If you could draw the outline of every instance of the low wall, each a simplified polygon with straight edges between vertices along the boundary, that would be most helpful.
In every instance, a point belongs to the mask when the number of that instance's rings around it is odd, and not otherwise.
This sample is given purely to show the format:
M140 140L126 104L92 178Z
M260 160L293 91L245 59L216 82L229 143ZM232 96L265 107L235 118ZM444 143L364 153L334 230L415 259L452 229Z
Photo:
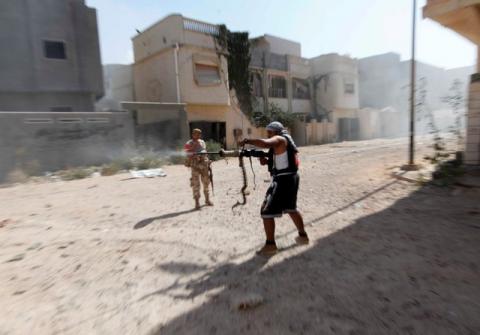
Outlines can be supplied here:
M336 128L334 123L326 121L322 122L317 122L315 119L310 122L305 124L306 130L306 137L307 141L306 145L314 145L334 142L336 137Z
M61 169L70 166L101 164L112 158L124 148L126 144L134 144L134 131L133 118L129 112L67 112L63 113L53 112L0 112L0 180L4 180L8 172L16 168L27 169L32 172L37 172Z

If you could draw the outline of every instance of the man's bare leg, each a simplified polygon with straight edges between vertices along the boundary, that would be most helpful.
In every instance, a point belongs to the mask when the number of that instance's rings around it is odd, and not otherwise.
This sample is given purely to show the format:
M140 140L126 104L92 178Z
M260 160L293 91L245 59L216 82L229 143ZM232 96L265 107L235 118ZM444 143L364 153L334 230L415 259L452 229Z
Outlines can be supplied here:
M289 214L297 229L299 234L297 238L296 239L297 243L302 244L308 244L309 240L305 230L303 218L300 212L296 211L297 212L293 212L289 213Z
M264 247L257 252L259 254L268 256L272 255L276 253L278 249L277 249L275 241L275 222L273 218L264 218L263 220L265 233L266 237L266 243Z
M269 241L275 241L275 222L273 218L264 218L263 220L264 228L266 236L266 240Z

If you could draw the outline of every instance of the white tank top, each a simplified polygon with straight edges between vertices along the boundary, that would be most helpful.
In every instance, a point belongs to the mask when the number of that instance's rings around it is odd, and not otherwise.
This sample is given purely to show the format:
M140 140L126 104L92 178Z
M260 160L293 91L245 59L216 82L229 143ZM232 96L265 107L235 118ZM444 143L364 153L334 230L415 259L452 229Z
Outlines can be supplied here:
M274 166L276 170L280 170L287 169L289 166L288 155L286 150L284 153L278 155L274 155Z

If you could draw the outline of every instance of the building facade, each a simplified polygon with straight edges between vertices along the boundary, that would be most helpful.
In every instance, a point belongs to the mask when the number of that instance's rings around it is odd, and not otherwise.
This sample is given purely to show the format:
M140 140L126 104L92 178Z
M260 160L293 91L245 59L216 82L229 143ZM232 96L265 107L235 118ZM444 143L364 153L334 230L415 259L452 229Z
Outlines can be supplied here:
M93 111L95 100L103 95L103 85L96 12L95 9L86 6L84 0L51 0L47 1L27 0L5 0L0 2L0 40L5 51L0 53L0 111Z
M424 17L429 18L453 30L477 45L478 53L476 73L471 76L469 87L469 96L467 120L467 134L465 154L465 162L469 165L480 165L480 0L429 0L423 10Z
M299 43L269 35L265 35L251 40L251 52L252 56L250 69L252 74L253 91L260 109L264 109L273 104L288 112L303 116L305 120L315 119L334 123L336 138L340 140L358 139L358 110L359 106L358 95L358 70L356 60L349 57L336 54L324 55L310 59L301 57L301 47ZM295 135L302 144L301 127L296 127Z
M227 60L217 47L215 38L219 33L219 26L187 18L180 15L170 15L134 37L133 41L135 62L133 66L134 90L135 100L139 102L179 103L185 104L187 121L189 128L202 128L205 137L221 143L228 147L235 147L239 129L245 129L244 133L251 132L253 128L248 119L232 105L231 93L229 89ZM156 113L151 110L146 111L138 110L137 115L137 122L141 124L163 122L168 116L163 112Z

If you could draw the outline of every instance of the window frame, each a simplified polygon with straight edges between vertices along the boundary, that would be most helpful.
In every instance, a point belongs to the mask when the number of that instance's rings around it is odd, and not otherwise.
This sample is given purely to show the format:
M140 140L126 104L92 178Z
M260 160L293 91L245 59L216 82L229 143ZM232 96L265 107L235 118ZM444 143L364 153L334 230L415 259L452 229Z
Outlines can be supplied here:
M288 81L286 77L282 75L273 74L269 74L268 77L268 97L271 98L286 99L288 98L288 94L287 89ZM282 78L284 82L284 87L282 88L274 88L273 85L273 79L275 78ZM283 96L278 96L275 94L273 94L274 90L280 90L280 89L284 91L284 92L285 93L281 94Z
M302 100L310 100L311 98L310 86L309 83L308 78L303 78L293 77L292 80L292 97L293 99ZM300 97L296 96L296 82L301 82L301 83L306 85L307 91L307 96L305 97Z
M42 39L42 42L43 56L45 59L57 61L63 61L68 60L67 45L66 41L64 40L58 40L46 39ZM47 56L47 43L58 43L63 45L63 52L65 57L64 58L50 57Z
M222 79L220 69L220 65L216 64L217 65L211 64L207 64L202 62L194 61L193 64L194 76L194 80L197 85L197 86L206 87L217 86L221 85L222 81ZM218 82L204 83L200 82L197 69L197 65L206 67L215 68L218 76Z
M355 79L351 79L343 78L343 82L344 94L347 94L352 95L356 94L356 90ZM352 89L351 90L346 87L350 87L351 85Z

